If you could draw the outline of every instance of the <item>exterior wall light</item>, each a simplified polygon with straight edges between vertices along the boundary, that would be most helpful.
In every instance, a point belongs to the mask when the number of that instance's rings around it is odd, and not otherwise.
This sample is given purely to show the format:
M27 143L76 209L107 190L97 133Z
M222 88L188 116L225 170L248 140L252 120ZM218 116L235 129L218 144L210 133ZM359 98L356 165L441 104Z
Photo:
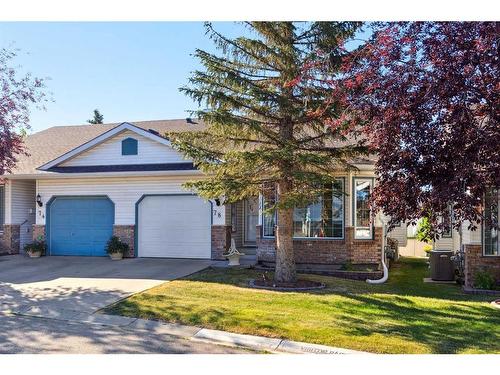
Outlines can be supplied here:
M40 208L41 206L42 208L43 204L42 199L40 195L41 194L37 194L36 198L36 202Z

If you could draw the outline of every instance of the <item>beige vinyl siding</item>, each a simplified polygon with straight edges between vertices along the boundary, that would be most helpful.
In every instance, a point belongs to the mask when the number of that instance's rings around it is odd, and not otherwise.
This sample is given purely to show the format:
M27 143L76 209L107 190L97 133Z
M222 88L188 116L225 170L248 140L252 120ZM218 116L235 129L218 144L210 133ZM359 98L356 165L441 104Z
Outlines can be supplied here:
M458 250L459 246L459 235L458 231L454 229L452 233L451 239L450 237L442 237L435 241L434 245L434 249L439 250L454 250L452 251Z
M468 229L469 222L465 222L462 226L462 240L463 244L481 244L482 238L482 228L480 224L474 231Z
M11 198L12 184L12 180L7 180L5 181L4 190L5 207L4 210L4 223L7 224L12 224L12 203Z
M16 224L20 225L20 247L22 251L25 244L32 242L32 227L35 222L35 215L36 205L35 201L36 191L36 184L34 180L8 180L6 186L6 205L5 224Z
M3 229L2 225L4 224L5 220L5 188L4 184L0 184L0 231L4 230Z
M194 178L191 176L178 176L172 177L162 176L152 177L106 178L68 179L50 179L38 181L38 192L41 196L44 204L37 214L37 224L45 225L45 213L46 203L54 196L91 196L106 195L112 200L115 206L115 225L131 225L135 224L135 204L144 194L168 194L191 193L180 186L185 182Z
M388 233L388 237L392 238L398 241L398 246L403 247L407 245L407 226L405 223L401 223L400 226L395 227Z
M59 165L62 166L84 166L107 165L142 164L171 163L184 162L188 161L182 155L170 147L127 130L100 144ZM138 155L122 155L121 142L128 137L138 140ZM100 126L98 125L88 125L91 126Z

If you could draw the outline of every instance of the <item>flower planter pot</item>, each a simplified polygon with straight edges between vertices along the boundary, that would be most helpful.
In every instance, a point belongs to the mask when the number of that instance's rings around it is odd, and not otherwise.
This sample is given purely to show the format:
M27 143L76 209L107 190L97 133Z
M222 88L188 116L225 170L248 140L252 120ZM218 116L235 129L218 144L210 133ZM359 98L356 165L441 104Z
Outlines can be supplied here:
M240 254L233 254L235 255L231 255L227 256L228 261L229 261L228 265L231 266L239 266L240 264Z
M31 258L40 258L42 254L41 252L29 252L28 255Z
M113 253L109 254L111 259L114 260L119 260L123 259L123 254L121 253Z
M238 251L236 247L234 239L231 239L231 245L228 251L228 253L222 255L228 259L228 262L229 260L228 266L239 266L240 264L240 256L246 255L245 254Z

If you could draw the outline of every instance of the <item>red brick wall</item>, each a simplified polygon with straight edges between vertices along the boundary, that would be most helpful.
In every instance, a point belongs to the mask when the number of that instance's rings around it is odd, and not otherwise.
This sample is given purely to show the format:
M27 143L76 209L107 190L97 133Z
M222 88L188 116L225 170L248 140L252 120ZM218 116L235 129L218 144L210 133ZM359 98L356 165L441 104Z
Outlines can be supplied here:
M113 235L118 237L121 241L127 243L129 246L129 252L123 256L128 258L135 257L135 225L113 225Z
M42 240L40 241L45 241L46 238L45 225L39 225L33 224L32 231L32 237L33 241L37 241Z
M298 263L325 264L340 264L349 262L355 264L379 264L381 258L382 236L382 228L375 228L375 235L373 240L358 240L354 239L354 227L346 227L345 239L341 240L315 239L297 239L293 241L294 246L295 260ZM257 241L257 254L258 260L271 262L275 260L275 238L261 238L262 231L259 225L257 229L258 236Z
M474 287L474 276L477 271L487 271L491 273L495 278L497 283L500 283L500 256L483 256L482 251L482 245L465 245L465 286L470 287Z
M19 254L20 250L20 225L16 224L4 224L3 227L4 232L1 240L2 242L1 247L6 253L11 254Z
M225 258L222 254L226 253L230 246L231 238L231 226L221 225L213 225L211 228L211 258L215 260L224 260Z

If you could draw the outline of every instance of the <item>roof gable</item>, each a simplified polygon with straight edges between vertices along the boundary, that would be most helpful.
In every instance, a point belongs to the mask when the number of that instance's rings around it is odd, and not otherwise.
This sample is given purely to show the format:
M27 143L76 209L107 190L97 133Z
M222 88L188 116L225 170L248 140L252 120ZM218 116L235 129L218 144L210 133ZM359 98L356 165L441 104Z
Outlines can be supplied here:
M42 171L49 171L53 168L59 166L69 166L100 165L104 164L113 165L126 164L155 163L159 160L146 159L142 160L141 155L133 155L123 156L117 151L116 157L111 156L115 150L121 150L121 141L126 138L135 137L143 143L143 147L156 148L156 152L160 153L158 156L164 158L163 162L185 162L181 154L171 148L170 142L166 139L156 134L125 122L72 149L60 156L48 162L37 168ZM108 158L104 157L108 154Z

